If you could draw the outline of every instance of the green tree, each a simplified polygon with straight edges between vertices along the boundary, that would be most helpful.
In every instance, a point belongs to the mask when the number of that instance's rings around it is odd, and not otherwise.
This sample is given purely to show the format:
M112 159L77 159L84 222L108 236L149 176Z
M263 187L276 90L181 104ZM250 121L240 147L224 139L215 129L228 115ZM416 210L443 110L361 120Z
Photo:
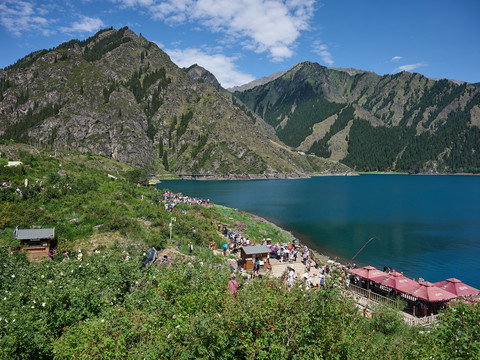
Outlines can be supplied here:
M125 177L129 182L137 184L147 185L148 183L148 175L146 170L139 169L135 169L129 171L125 173Z
M163 159L164 148L163 145L163 139L159 139L159 158L162 158Z
M163 158L162 162L165 169L167 171L169 170L169 166L168 159L167 151L164 151L163 154Z

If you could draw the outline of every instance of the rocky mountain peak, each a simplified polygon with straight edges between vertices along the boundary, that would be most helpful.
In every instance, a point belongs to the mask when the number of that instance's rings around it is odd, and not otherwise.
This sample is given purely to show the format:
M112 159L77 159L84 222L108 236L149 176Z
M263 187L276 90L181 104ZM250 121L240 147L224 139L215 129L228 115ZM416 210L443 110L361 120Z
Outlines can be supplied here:
M239 86L236 86L228 89L228 91L233 92L237 91L242 92L253 88L257 86L262 86L260 85L266 84L280 77L284 74L285 74L285 71L280 71L265 77L260 78L243 85Z
M153 172L200 173L223 177L232 176L253 177L297 176L325 171L348 171L347 167L320 159L306 160L269 136L268 127L243 105L217 90L222 90L213 75L199 66L193 66L185 73L155 44L125 27L117 30L112 28L102 30L84 41L72 40L52 49L35 52L0 72L0 138L42 146L76 150L104 155Z
M184 72L196 81L207 84L217 90L220 90L222 87L214 75L210 72L204 68L196 64L195 64L187 68L183 68Z
M312 62L300 62L273 81L233 94L242 102L275 129L276 135L286 144L304 152L342 162L361 171L390 171L394 170L422 172L431 170L449 172L461 171L480 172L479 152L480 146L480 91L475 87L465 83L457 83L445 79L431 80L418 73L401 72L396 74L383 76L361 70L328 68Z

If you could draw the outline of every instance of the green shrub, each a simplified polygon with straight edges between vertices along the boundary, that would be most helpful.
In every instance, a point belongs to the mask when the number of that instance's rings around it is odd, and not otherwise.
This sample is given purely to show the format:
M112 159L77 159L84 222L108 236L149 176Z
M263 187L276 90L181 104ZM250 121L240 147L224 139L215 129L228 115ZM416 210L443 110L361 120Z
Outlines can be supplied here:
M11 203L13 203L16 199L17 201L17 196L14 188L7 188L5 189L0 189L0 202Z
M456 302L451 306L446 309L442 315L442 320L434 331L438 338L441 356L438 358L448 358L455 354L453 358L464 359L480 359L480 330L478 325L480 322L480 308L479 304L467 304L461 300Z
M140 227L139 226L138 221L135 220L125 215L114 215L108 223L107 225L108 229L113 230L111 231L116 231L120 230L123 233L129 232L138 231Z
M148 175L146 171L147 170L135 169L129 171L125 173L125 178L130 182L136 184L147 185L148 183Z
M18 153L18 157L21 162L26 165L34 166L36 163L36 157L29 152L24 150L19 150Z
M403 330L406 326L403 320L403 316L399 309L397 308L385 305L379 305L373 313L371 322L370 324L373 329L380 332L385 335L391 335Z

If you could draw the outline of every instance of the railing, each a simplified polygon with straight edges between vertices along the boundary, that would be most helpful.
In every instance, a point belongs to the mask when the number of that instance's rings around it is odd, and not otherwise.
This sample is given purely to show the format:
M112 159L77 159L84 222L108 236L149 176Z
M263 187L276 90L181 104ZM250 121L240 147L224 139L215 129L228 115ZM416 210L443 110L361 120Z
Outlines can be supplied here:
M386 303L392 305L396 305L396 301L392 299L386 297L375 293L368 289L368 290L352 284L347 288L347 291L354 295L360 295L365 301L356 301L363 306L367 306L369 302ZM411 326L429 326L438 321L438 314L419 318L416 318L404 313L404 322Z
M371 291L352 284L351 283L347 289L348 290L354 293L362 296L368 299L369 300L379 303L386 303L392 305L396 305L396 301L394 300L378 294Z
M404 322L411 326L429 326L438 321L438 314L434 315L432 315L420 318L413 318L405 316L404 317Z

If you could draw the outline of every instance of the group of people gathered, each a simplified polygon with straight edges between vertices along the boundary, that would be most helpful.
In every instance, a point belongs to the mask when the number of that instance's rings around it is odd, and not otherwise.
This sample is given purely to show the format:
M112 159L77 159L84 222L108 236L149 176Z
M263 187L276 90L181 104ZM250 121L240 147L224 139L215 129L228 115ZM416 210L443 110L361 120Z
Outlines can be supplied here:
M79 261L83 261L83 254L81 250L79 249L76 256L73 253L71 256L67 250L63 250L62 253L62 261L65 262L71 259L75 259ZM51 260L55 260L57 256L57 253L55 249L50 249L48 256Z
M167 211L172 212L175 205L181 203L189 205L210 206L214 204L208 199L204 199L186 196L183 196L182 193L176 194L170 192L166 192L162 194L164 206Z

